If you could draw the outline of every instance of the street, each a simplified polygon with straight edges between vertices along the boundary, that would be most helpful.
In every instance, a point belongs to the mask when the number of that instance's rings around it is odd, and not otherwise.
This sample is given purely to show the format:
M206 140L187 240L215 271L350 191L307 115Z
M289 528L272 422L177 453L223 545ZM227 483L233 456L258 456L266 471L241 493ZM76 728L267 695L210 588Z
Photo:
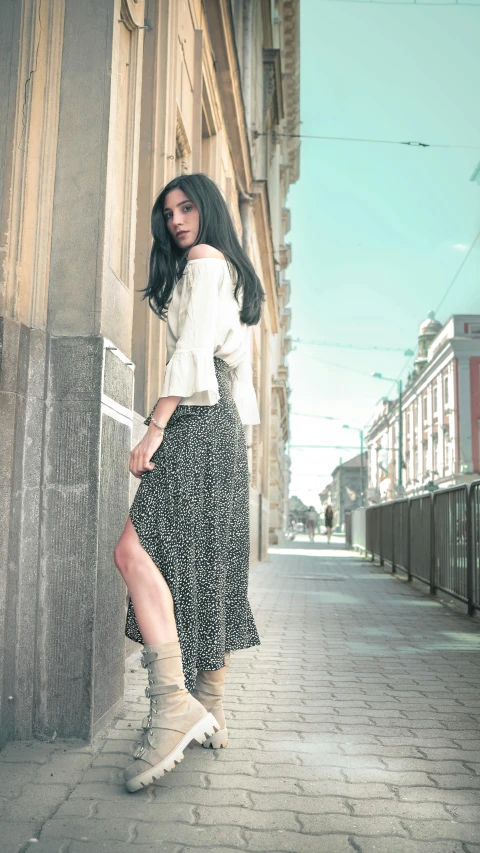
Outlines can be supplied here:
M196 747L186 751L184 761L153 788L129 796L124 790L121 775L147 707L144 691L146 679L137 653L128 659L124 713L89 746L78 742L12 742L0 753L2 853L124 853L128 851L176 853L244 851L299 853L480 853L480 671L478 623L348 551L340 541L309 543L305 535L270 551L268 560L251 568L251 601L263 641L260 648L234 653L227 681L226 711L230 735L229 748L216 752Z

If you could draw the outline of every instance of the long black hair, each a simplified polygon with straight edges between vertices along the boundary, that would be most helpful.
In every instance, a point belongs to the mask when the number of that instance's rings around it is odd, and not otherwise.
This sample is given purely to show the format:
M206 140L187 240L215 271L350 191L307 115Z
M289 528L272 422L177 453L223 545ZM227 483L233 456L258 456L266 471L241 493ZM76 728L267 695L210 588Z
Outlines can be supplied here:
M226 203L217 185L205 175L199 174L177 176L165 186L157 198L152 209L151 222L153 241L150 257L148 285L144 290L144 298L148 298L151 309L162 319L166 319L168 305L175 284L184 271L190 246L183 250L175 244L168 231L164 213L166 195L173 190L180 189L199 210L199 232L194 244L207 244L221 251L236 273L235 296L240 306L240 319L244 324L253 325L258 324L261 314L261 309L265 296L262 286L250 260L238 241Z

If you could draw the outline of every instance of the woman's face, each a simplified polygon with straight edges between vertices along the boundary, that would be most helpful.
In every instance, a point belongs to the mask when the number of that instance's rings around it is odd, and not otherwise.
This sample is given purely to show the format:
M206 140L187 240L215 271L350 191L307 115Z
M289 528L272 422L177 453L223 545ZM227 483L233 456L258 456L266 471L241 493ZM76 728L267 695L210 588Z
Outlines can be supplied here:
M183 190L176 189L169 192L165 199L164 208L164 212L167 228L173 240L178 247L182 249L187 249L195 243L198 235L200 223L199 212L196 206L187 196Z

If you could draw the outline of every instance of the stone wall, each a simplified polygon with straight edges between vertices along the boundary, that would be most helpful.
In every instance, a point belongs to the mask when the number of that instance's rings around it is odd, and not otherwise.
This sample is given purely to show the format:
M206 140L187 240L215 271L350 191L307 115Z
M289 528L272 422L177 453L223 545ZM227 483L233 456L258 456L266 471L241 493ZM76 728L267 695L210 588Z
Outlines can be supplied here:
M283 97L280 52L284 47L288 69L295 71L296 42L293 34L274 46L273 4L266 1L252 18L254 51L239 53L228 0L160 0L147 6L143 0L4 0L0 36L0 111L4 120L0 137L0 274L0 471L4 485L0 498L0 744L12 738L74 736L88 739L119 705L123 685L125 588L113 564L113 551L138 484L128 473L128 454L144 433L143 419L160 394L165 362L165 326L142 299L150 242L149 221L152 204L161 187L174 175L200 169L214 179L223 191L239 236L261 278L266 294L264 317L251 334L252 358L262 424L247 431L251 469L251 561L266 555L269 531L273 376L285 387L284 342L288 327L283 270L289 253L281 247L288 219L282 210L289 183L298 172L298 157L289 142L281 149L265 139L253 159L243 89L257 99L254 112L262 117L263 87L269 80L268 133L280 125L283 102L289 128L294 114ZM275 467L282 466L287 411L284 393ZM299 0L282 0L289 28L295 33ZM277 253L283 258L280 278L274 265ZM253 11L254 0L240 0L240 5ZM299 93L290 80L291 98ZM281 471L274 472L281 491Z
M3 637L3 680L0 711L2 742L13 737L48 736L77 736L89 738L106 714L111 714L123 695L124 587L113 564L113 548L124 525L128 507L128 456L131 444L131 407L133 373L125 358L106 349L104 338L56 338L3 319L0 373L1 427L5 454L0 457L4 466L1 514L5 522L2 539L2 556L8 571L2 574L0 625Z

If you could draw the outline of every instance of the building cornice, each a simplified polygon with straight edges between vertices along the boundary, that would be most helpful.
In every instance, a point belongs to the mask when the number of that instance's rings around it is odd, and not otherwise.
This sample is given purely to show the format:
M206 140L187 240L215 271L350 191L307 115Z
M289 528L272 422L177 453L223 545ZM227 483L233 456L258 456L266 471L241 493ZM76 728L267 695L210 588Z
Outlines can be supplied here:
M272 385L272 392L278 396L280 408L280 423L282 431L282 437L284 442L287 442L289 435L289 420L288 387L285 381L279 380L273 380Z
M271 221L266 181L254 181L254 213L257 236L262 267L262 283L265 291L267 304L271 323L271 330L273 335L279 331L279 309L274 261L274 251L271 227Z
M229 0L204 0L204 7L207 15L209 36L214 55L214 63L222 105L223 112L232 159L239 187L244 194L250 193L252 181L252 172L251 157L241 85L240 72L234 37L234 30Z
M283 55L283 75L285 91L285 115L284 132L291 134L298 134L300 126L300 7L299 0L284 0L283 9L284 39L285 48ZM300 142L298 137L290 137L288 141L287 147L290 170L290 183L295 183L299 176L299 150Z

